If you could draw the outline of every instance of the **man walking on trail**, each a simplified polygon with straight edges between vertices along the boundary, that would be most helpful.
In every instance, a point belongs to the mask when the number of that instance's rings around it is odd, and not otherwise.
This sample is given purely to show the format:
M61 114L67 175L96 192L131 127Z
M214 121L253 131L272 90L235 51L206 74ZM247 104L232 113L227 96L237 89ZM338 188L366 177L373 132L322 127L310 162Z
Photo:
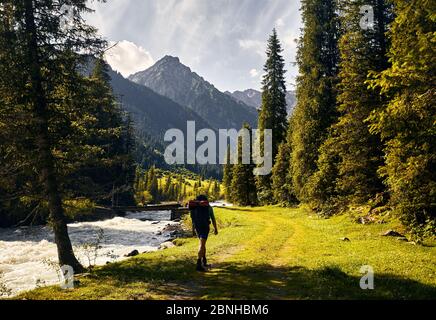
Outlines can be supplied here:
M188 206L190 211L193 227L200 241L196 271L206 271L207 267L206 248L206 244L208 237L210 229L211 220L214 227L214 234L217 235L218 231L214 214L213 209L209 204L207 197L203 195L199 195L195 201L190 201Z

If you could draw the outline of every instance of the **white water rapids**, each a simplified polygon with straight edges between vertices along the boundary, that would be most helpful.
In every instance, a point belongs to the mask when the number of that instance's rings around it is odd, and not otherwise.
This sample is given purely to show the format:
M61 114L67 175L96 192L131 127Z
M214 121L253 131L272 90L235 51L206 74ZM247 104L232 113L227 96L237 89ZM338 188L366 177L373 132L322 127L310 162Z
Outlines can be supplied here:
M170 211L150 212L129 213L124 217L116 217L105 221L73 223L68 225L69 233L77 257L85 266L89 265L87 256L92 256L96 250L84 249L83 244L95 243L98 237L99 230L102 230L101 248L97 251L96 265L102 265L111 262L126 259L124 256L135 250L141 252L158 250L160 244L171 238L170 231L164 231L165 226L178 224L170 221ZM0 229L0 284L10 290L10 295L15 295L20 292L33 289L39 285L50 285L60 282L55 268L48 261L57 262L57 253L53 238L53 234L48 226L35 226L30 227L10 228Z

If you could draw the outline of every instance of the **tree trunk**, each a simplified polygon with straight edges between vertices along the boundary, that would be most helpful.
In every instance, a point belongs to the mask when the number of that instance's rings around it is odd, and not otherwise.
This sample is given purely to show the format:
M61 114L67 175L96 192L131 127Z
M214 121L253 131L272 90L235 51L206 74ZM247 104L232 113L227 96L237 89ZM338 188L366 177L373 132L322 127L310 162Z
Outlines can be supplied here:
M74 255L65 218L57 179L55 171L54 158L51 149L51 144L49 139L47 105L46 99L42 82L41 69L38 52L37 33L34 14L33 0L24 0L25 8L25 25L27 37L27 44L28 64L30 73L31 89L29 99L33 107L33 115L35 123L35 135L38 153L38 157L37 168L41 175L47 197L50 217L55 237L55 241L57 248L59 262L61 266L68 265L72 267L76 273L84 272L84 268L78 261Z

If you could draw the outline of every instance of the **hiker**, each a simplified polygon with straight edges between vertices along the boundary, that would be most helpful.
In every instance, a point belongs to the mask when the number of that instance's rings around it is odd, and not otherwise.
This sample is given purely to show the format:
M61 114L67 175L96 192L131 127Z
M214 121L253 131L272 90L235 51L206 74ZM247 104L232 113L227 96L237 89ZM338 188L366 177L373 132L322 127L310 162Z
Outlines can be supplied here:
M209 204L207 197L203 195L199 195L195 201L190 201L188 205L190 212L192 221L193 229L199 238L200 244L198 253L198 257L196 269L198 271L204 271L208 268L206 254L206 241L207 241L210 229L211 220L214 227L214 234L217 235L218 231L214 214L213 209Z

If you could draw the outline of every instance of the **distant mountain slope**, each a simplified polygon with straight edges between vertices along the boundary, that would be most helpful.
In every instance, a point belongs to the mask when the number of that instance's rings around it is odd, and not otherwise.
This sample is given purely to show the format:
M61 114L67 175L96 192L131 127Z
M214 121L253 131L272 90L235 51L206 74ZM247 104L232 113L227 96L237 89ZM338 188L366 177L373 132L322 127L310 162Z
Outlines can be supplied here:
M148 88L125 79L122 75L114 71L110 70L111 84L113 91L117 98L122 104L125 111L129 113L134 123L137 139L136 153L135 158L139 165L144 168L148 168L153 165L164 169L173 170L178 166L170 166L165 163L163 155L165 148L170 142L164 142L164 135L167 130L174 128L179 129L184 132L186 138L186 131L187 121L195 121L197 131L198 129L209 128L214 129L210 124L192 110L176 103L172 100L156 93ZM217 178L221 176L221 166L217 165L200 166L198 165L184 165L184 167L192 171L205 176Z
M109 74L111 78L111 83L114 93L121 102L125 110L130 113L138 131L143 131L156 138L160 138L163 142L163 136L166 130L173 128L181 129L184 133L186 130L187 121L195 121L197 128L213 128L210 124L197 114L190 109L180 105L170 99L160 95L148 88L125 79L121 74L111 70Z
M142 71L130 76L129 80L147 87L158 93L171 99L181 105L190 108L208 122L215 128L240 128L244 122L248 122L252 127L257 127L257 111L251 107L221 92L212 85L197 74L192 72L190 68L182 64L178 58L169 56L165 56L149 69Z
M238 91L232 92L226 91L225 93L230 96L231 96L237 100L242 102L257 109L260 108L262 100L262 92L252 89L248 89L244 91ZM288 114L290 114L294 108L296 103L295 91L288 91L286 97Z

